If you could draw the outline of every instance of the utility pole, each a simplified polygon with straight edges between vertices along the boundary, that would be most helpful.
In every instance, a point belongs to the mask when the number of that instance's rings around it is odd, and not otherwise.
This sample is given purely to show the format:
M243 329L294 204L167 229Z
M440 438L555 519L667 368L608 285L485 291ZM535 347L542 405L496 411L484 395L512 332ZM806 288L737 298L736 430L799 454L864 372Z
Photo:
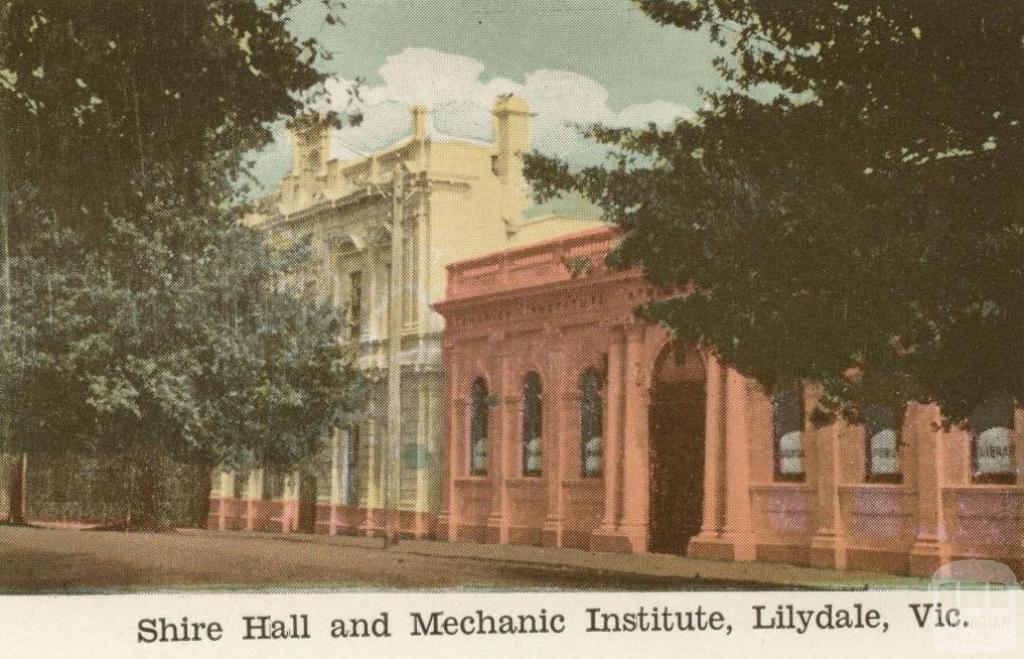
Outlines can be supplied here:
M383 476L382 480L383 504L385 511L385 546L397 543L400 518L399 510L401 495L401 366L403 319L404 226L407 167L402 162L394 175L392 194L391 251L391 268L389 286L388 319L387 406L387 436L386 451L382 461Z

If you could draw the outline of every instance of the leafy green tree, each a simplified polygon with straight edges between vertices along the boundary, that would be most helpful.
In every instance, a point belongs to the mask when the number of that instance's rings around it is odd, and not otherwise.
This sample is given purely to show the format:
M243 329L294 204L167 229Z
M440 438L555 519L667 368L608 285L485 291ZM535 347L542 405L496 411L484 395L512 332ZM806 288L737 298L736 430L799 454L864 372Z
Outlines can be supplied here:
M160 527L161 461L166 456L210 469L218 465L266 464L290 466L319 449L327 431L359 402L360 383L337 344L338 311L329 303L304 298L286 283L318 265L305 243L278 251L267 246L263 234L239 224L237 211L223 211L203 216L183 215L174 207L149 209L150 230L159 217L160 231L146 231L123 219L113 219L108 230L106 250L72 265L47 270L54 252L74 249L72 236L51 234L40 250L42 257L15 253L16 289L16 317L32 330L30 358L14 391L15 441L36 452L82 451L132 456L139 473L141 512L136 524L145 528Z
M649 281L673 293L643 310L684 339L709 345L740 370L769 386L803 378L825 384L822 412L853 412L864 402L936 401L951 420L964 419L985 396L1003 392L1024 400L1024 354L1019 336L1024 322L1024 217L1022 199L1024 7L1017 3L843 1L782 3L759 0L636 0L639 8L664 25L707 33L723 85L709 93L696 119L662 130L652 126L630 131L590 125L584 132L611 149L607 164L575 171L556 159L531 154L526 169L541 200L568 190L580 191L623 229L624 237L611 259L620 266L641 266Z
M354 383L333 340L334 310L274 285L301 261L303 250L280 254L263 246L263 236L238 224L249 150L268 142L270 122L296 114L317 91L323 78L315 63L325 55L315 40L300 41L290 30L291 13L301 1L210 0L62 3L33 0L0 0L0 123L6 132L0 146L0 265L12 275L2 278L3 423L7 448L22 451L88 449L123 452L135 456L143 477L143 525L158 526L159 452L211 465L247 459L289 464L315 448L329 422L354 398ZM341 3L318 0L331 24Z

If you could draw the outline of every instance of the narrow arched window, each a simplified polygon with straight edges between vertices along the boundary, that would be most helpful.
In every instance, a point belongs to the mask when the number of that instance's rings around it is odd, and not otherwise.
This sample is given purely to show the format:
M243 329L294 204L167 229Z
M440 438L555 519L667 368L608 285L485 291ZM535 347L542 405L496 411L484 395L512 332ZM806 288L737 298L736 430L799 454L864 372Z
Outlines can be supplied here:
M1011 483L1015 481L1012 455L1013 403L1010 397L1002 395L987 398L975 410L968 421L971 431L971 456L973 481L981 483Z
M541 383L538 373L531 372L525 377L523 387L522 455L523 459L522 471L524 476L540 476L542 472L542 422Z
M865 456L866 478L867 482L900 482L902 479L899 460L900 432L902 424L902 416L889 407L874 405L870 405L863 409L863 422L865 433Z
M775 476L777 480L799 481L804 479L802 436L804 425L804 416L802 388L798 385L775 394L772 399Z
M581 469L583 477L601 477L603 432L602 421L602 402L600 388L600 379L597 372L593 369L588 369L581 374L579 385L581 432Z
M474 475L486 475L488 454L487 440L488 428L488 391L485 381L481 378L477 378L472 385L470 419L470 472Z

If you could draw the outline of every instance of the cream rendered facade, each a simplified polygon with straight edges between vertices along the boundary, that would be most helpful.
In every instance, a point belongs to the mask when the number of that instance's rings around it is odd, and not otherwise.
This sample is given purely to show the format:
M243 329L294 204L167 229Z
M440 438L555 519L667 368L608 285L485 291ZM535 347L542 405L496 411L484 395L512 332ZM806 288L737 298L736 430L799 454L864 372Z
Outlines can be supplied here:
M328 122L311 122L301 130L293 128L294 166L253 220L266 228L271 239L311 236L323 266L303 283L306 293L332 299L349 317L338 339L353 352L355 364L366 375L370 389L365 409L348 427L336 429L327 449L306 476L290 474L270 484L260 469L245 475L222 473L215 478L208 524L210 528L377 534L386 531L388 509L401 511L390 517L403 534L427 536L440 505L440 470L444 409L440 346L444 320L431 307L446 295L446 268L450 263L599 225L596 221L554 216L523 220L530 201L523 175L522 155L529 147L529 109L520 97L502 97L492 107L494 139L491 143L452 138L434 131L424 107L411 107L411 136L390 147L362 156L340 147Z

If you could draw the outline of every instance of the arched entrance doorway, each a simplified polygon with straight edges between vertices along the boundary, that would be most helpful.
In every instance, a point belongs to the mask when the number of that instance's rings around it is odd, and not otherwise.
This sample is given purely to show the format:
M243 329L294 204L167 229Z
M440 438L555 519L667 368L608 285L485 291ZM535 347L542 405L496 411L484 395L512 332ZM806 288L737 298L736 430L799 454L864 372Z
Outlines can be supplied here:
M683 554L690 538L699 532L702 520L705 416L705 372L703 362L699 354L678 344L670 344L660 354L656 363L652 386L649 416L650 480L650 552Z

